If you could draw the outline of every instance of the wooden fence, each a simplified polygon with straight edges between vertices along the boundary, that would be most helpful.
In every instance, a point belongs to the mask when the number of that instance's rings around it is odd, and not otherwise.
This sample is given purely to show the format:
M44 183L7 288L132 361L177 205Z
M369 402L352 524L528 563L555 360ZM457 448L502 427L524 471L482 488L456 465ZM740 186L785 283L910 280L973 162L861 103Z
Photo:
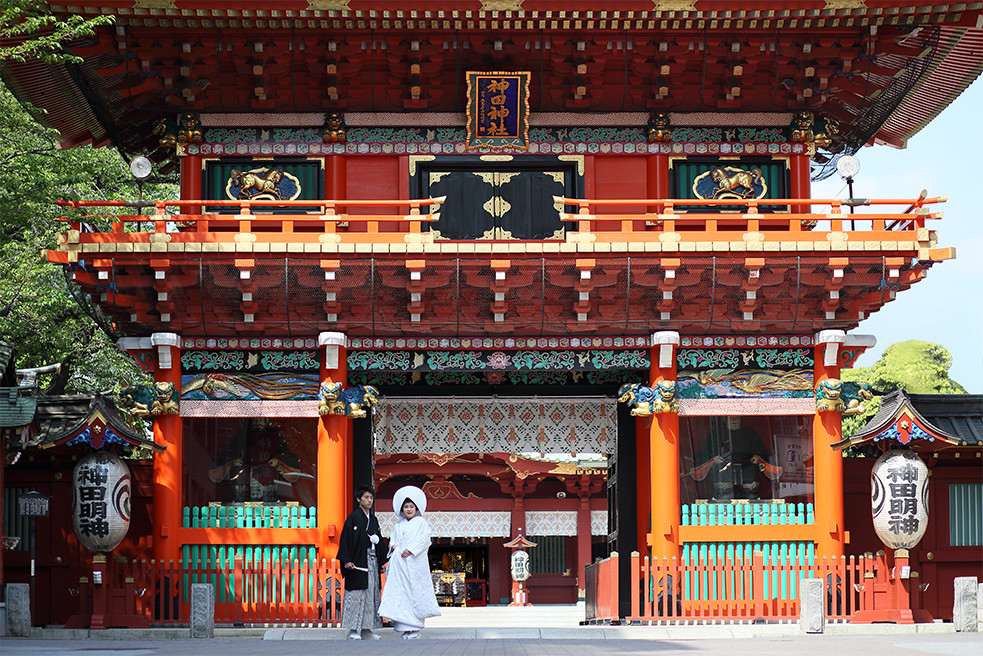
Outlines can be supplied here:
M344 589L337 560L312 560L251 559L238 556L225 567L214 561L206 564L202 561L148 561L116 562L112 579L130 587L135 595L136 613L153 625L187 625L190 621L190 585L197 583L211 584L215 592L215 624L238 626L263 625L328 626L340 623ZM81 590L83 599L89 597L92 591Z
M881 555L810 558L768 558L758 550L749 559L739 552L728 554L724 558L658 559L641 558L636 551L630 558L630 612L626 617L619 613L618 588L619 557L616 553L587 567L586 584L587 621L625 621L649 623L708 620L752 621L757 619L772 620L790 620L799 618L799 596L802 579L820 578L826 582L826 616L828 620L844 621L872 602L863 594L866 584L882 573L887 564ZM918 599L912 597L912 606L917 607Z

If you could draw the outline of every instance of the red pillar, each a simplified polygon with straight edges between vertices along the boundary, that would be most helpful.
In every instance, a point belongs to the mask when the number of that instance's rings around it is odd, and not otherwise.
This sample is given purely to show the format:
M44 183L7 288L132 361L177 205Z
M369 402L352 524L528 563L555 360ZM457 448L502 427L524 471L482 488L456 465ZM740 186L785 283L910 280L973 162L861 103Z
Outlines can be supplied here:
M180 415L166 414L156 416L154 422L154 442L165 447L164 451L154 456L153 512L154 516L153 554L156 560L176 560L180 558L181 546L178 539L178 530L181 526L183 502L183 454L182 421ZM155 383L172 383L179 392L181 388L180 352L181 338L173 333L154 333L151 337L151 344L156 350Z
M790 167L791 189L790 198L806 199L811 198L811 158L807 155L792 155L790 158ZM811 213L810 206L802 205L797 206L793 206L792 211L798 213Z
M843 498L843 473L842 454L829 446L842 438L841 413L836 411L816 411L813 420L814 476L815 502L814 508L817 533L817 556L843 556L845 540ZM828 330L817 333L815 351L815 385L826 379L838 379L840 374L839 354L841 346L846 338L844 331Z
M578 598L584 599L586 586L585 575L585 568L591 561L591 516L590 501L591 491L589 481L582 480L579 487L580 502L578 510L577 525L577 564Z
M319 416L317 441L317 520L319 539L319 557L331 559L337 554L340 532L348 511L347 481L350 477L348 461L349 419L344 416L331 414ZM320 377L321 382L347 383L346 354L346 339L344 333L326 332L319 335L319 346L323 347Z
M325 157L324 180L325 188L324 198L332 200L344 200L347 196L347 180L345 160L344 156L338 155L329 155ZM343 206L334 208L337 214L341 214L347 212L347 208Z
M677 413L658 413L651 416L649 437L650 443L650 479L651 531L647 541L652 550L652 558L668 558L680 556L679 526L680 522L679 460L679 419ZM679 333L666 331L652 334L650 384L653 388L661 381L676 381L676 348L679 343Z
M180 198L184 199L197 200L201 200L202 180L201 157L197 155L187 155L179 158L180 166ZM196 206L193 208L189 208L186 213L201 213L200 209Z

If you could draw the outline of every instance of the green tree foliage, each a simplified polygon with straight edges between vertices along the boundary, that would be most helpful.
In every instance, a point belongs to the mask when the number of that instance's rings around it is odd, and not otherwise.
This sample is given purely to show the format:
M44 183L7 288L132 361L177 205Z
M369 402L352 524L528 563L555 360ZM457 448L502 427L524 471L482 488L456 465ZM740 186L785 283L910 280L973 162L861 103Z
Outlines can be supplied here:
M96 27L114 22L114 16L103 16L86 19L75 15L65 20L59 20L52 16L47 2L36 0L0 0L0 53L0 61L18 61L39 60L47 63L66 62L76 62L80 60L63 50L62 44L78 38L91 35Z
M952 362L952 355L941 345L918 341L907 341L893 344L886 349L879 360L872 366L844 370L841 375L843 381L867 382L879 393L886 393L903 388L910 394L967 394L964 387L947 375ZM843 436L854 435L879 409L879 397L875 396L872 401L864 402L867 411L862 414L843 418Z
M69 226L58 218L71 214L55 204L55 200L137 198L137 188L122 157L114 149L85 147L60 149L58 134L35 121L38 111L21 105L6 88L0 85L0 216L0 338L15 344L18 368L62 363L62 371L43 381L46 393L78 392L119 388L143 378L133 362L114 347L118 336L112 324L70 280L66 269L47 262L44 251L57 246L57 235ZM151 187L152 195L177 196L173 180L158 180L157 188Z

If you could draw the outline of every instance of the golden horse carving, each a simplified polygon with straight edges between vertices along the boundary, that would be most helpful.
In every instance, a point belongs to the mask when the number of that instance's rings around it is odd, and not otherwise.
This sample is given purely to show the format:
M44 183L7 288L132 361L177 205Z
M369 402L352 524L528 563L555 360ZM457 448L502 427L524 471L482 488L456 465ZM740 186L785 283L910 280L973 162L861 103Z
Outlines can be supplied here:
M755 194L754 187L755 182L761 184L765 183L760 168L754 168L750 171L740 170L735 174L728 176L726 171L719 167L713 169L710 174L711 179L718 185L711 197L715 198L724 193L732 193L742 198L750 198ZM742 188L746 191L737 191Z
M268 171L264 177L255 172L242 172L237 169L231 170L230 177L232 183L240 187L238 194L239 200L249 200L263 194L270 194L279 200L283 200L280 190L275 186L281 181L283 174L279 168L273 168Z

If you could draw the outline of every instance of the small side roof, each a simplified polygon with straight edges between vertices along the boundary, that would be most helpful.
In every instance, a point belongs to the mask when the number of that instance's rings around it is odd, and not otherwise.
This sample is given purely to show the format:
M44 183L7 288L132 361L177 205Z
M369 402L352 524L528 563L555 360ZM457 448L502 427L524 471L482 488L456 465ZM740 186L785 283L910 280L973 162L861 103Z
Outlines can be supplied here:
M882 397L879 410L858 433L831 445L835 450L869 442L896 441L904 445L915 443L923 449L935 450L949 446L983 446L983 395L910 395L902 389L890 393Z
M100 394L88 395L38 397L37 419L38 428L30 445L43 449L66 444L70 445L84 443L97 450L110 443L124 444L152 449L155 453L164 451L164 447L134 431L122 417L112 400Z

